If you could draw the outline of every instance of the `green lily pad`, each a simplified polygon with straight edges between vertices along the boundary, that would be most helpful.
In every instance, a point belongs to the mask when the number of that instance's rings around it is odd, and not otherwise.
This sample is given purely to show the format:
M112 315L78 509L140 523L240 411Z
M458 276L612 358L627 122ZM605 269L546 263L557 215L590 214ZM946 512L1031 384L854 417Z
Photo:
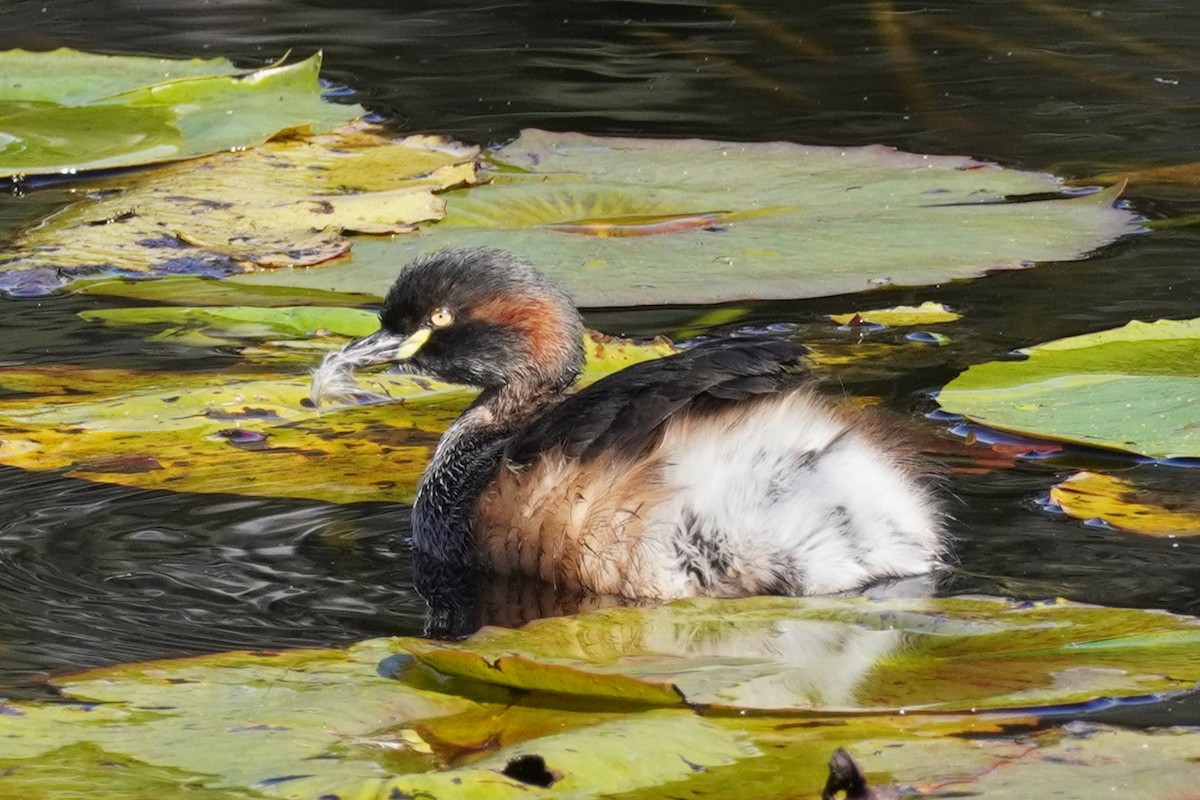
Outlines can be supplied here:
M103 55L60 48L48 51L9 50L0 52L0 97L13 101L53 102L74 106L90 104L146 86L184 79L237 75L243 72L226 59L174 59Z
M545 796L595 797L602 791L607 797L650 787L661 791L714 768L732 765L760 753L744 735L685 713L652 711L516 745L465 767L447 771L370 780L348 788L344 796L351 798L453 797L464 796L464 788L472 798L522 798ZM536 773L521 781L522 772L509 766L527 759L535 771L541 764L544 775Z
M1195 474L1189 470L1172 470L1170 475L1151 479L1147 476L1128 478L1084 471L1075 474L1051 488L1050 498L1062 511L1074 518L1086 521L1099 521L1121 530L1150 536L1167 537L1200 536L1200 493Z
M1200 734L1193 729L1129 730L1104 725L1074 724L1067 729L1055 728L1024 737L971 738L970 743L960 741L958 747L946 742L864 740L851 747L868 767L890 775L902 785L917 787L931 794L1004 800L1038 797L1089 800L1105 795L1126 798L1186 798L1195 792L1196 763L1200 753Z
M10 178L16 175L47 173L73 174L79 170L135 165L170 160L184 151L184 136L177 126L175 113L166 107L91 106L71 107L52 103L0 102L0 178Z
M379 328L379 319L377 313L355 308L321 307L305 306L283 307L229 306L225 307L143 307L95 310L80 313L81 319L117 326L153 326L166 328L151 339L198 346L222 345L247 341L283 340L312 347L314 338L337 336L349 338L367 336Z
M472 700L409 688L377 675L377 663L389 654L388 640L373 640L347 650L290 651L278 655L235 653L98 670L58 681L58 688L72 703L16 703L5 706L0 794L11 797L56 796L51 787L78 789L112 774L121 765L122 780L107 797L148 797L136 792L154 784L167 789L161 796L172 796L192 786L202 797L320 796L290 791L298 783L333 788L401 768L427 770L437 766L430 753L410 748L389 757L391 746L403 749L403 740L388 736L389 729L417 720L459 713L476 705ZM355 747L362 740L373 741L374 747ZM47 795L25 793L41 786ZM57 763L57 773L46 769Z
M414 222L441 217L444 204L433 192L474 180L477 150L425 135L396 140L378 127L357 122L326 134L288 137L251 150L218 154L148 172L108 179L91 187L98 195L72 205L18 235L6 251L0 251L0 287L21 294L24 283L41 281L47 273L60 280L101 271L139 274L144 277L181 274L220 275L261 268L308 266L344 256L351 246L347 233L391 234L412 231Z
M205 306L251 306L263 308L306 305L323 306L364 306L379 301L377 296L270 286L254 287L232 284L224 280L187 276L168 276L153 280L110 277L81 278L72 286L77 293L107 297L122 297L147 302L191 306L198 303Z
M399 797L730 797L794 798L819 795L833 749L849 748L874 785L895 784L906 793L968 792L985 797L1060 796L1086 798L1115 789L1130 800L1190 791L1200 740L1195 731L1134 732L1077 723L1054 728L1026 714L705 714L679 704L659 709L605 696L600 703L537 684L531 692L438 675L396 653L454 649L414 639L376 639L344 649L222 654L101 669L53 680L59 700L0 703L0 796L61 797L83 791L118 800L188 795L210 800L276 797L381 800ZM941 684L955 696L968 681L975 696L1010 697L1018 685L1040 683L1036 694L1071 701L1083 683L1106 687L1096 674L1126 670L1125 686L1183 684L1194 674L1195 621L1163 614L1062 604L1017 604L986 600L763 600L712 601L540 622L506 635L527 642L534 660L543 660L545 625L576 623L571 661L591 661L599 672L619 655L629 676L645 681L664 677L663 664L686 653L696 670L717 673L693 685L714 686L738 668L744 677L759 663L755 684L783 689L861 685L865 692L912 690L911 670L920 662L932 696ZM498 633L485 630L458 648L488 648ZM892 639L879 648L861 634ZM803 631L792 623L828 625ZM1047 660L1035 680L1037 658Z
M258 145L281 131L295 129L325 130L362 114L361 107L324 103L318 75L322 57L318 54L292 65L281 64L250 71L239 70L225 59L177 61L129 56L108 56L61 49L47 52L7 51L0 53L0 176L76 173L174 160L232 148Z
M1133 213L1114 206L1117 189L1083 195L1066 193L1060 180L1051 175L1003 169L964 158L914 155L883 147L837 148L778 143L750 144L706 141L609 138L533 130L496 152L490 184L448 195L447 217L412 240L361 242L347 262L314 271L238 276L242 282L381 293L394 280L398 264L441 247L487 245L512 250L536 263L567 288L580 305L595 306L717 302L749 298L798 298L860 291L884 284L920 285L980 275L988 270L1024 267L1040 261L1077 259L1139 227ZM1026 202L1006 202L1024 195L1050 196Z
M470 389L415 376L383 373L360 377L372 393L393 398L393 403L314 409L308 403L308 373L200 374L49 367L8 370L0 374L0 387L14 395L0 400L0 463L31 470L55 470L74 477L143 488L320 499L331 502L409 501L439 436L475 395ZM178 321L177 334L199 344L245 343L253 339L290 339L316 349L340 346L348 337L377 328L375 313L345 308L210 308L126 309L106 316L129 324ZM674 349L663 339L645 345L589 333L584 341L588 360L582 379L586 383L631 364L670 353ZM309 352L305 363L315 366L319 353Z
M754 598L733 603L698 599L652 609L614 609L571 618L542 619L518 631L488 628L458 646L413 640L404 647L431 668L445 674L516 688L662 704L674 703L742 709L852 711L874 710L969 711L1086 703L1098 697L1137 696L1190 690L1200 678L1195 652L1200 643L1200 621L1154 612L1097 608L1067 603L1033 604L977 599L872 601L860 598Z
M0 795L15 797L59 797L83 787L105 791L105 800L193 794L205 800L254 797L377 799L404 797L507 797L659 795L684 789L701 793L751 784L765 797L794 797L797 785L818 788L824 778L824 762L834 747L868 738L895 743L922 735L911 720L874 717L809 722L797 728L771 720L704 719L686 708L597 711L566 705L523 704L520 694L502 689L471 700L454 694L455 685L422 686L380 677L377 664L405 640L367 641L346 650L314 650L269 654L231 653L99 670L55 680L63 700L51 703L20 702L3 705L5 750L0 759ZM926 720L924 732L999 731L993 722L951 718Z
M1134 321L1121 328L1058 340L1018 351L1027 358L974 365L944 387L936 399L944 409L987 426L1037 437L1137 453L1157 458L1200 457L1200 329L1200 320L1162 320L1152 323Z

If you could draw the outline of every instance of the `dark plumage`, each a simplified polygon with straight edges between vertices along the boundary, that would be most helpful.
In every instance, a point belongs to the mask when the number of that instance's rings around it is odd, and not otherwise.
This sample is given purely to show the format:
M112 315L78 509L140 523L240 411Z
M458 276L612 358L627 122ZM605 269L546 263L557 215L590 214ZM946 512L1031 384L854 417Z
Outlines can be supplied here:
M380 331L329 357L314 381L315 400L346 371L380 362L483 388L481 395L445 433L421 482L413 511L413 543L422 561L438 575L475 568L538 577L558 587L629 597L667 598L699 594L812 593L854 589L879 579L923 573L939 565L941 528L935 505L906 466L906 457L887 436L816 396L800 362L803 347L764 337L707 342L678 355L632 366L573 394L569 391L583 364L582 323L570 300L533 267L507 253L483 249L443 251L406 266L384 300Z
M630 456L646 452L658 441L664 421L685 410L697 413L760 396L773 394L798 384L803 370L798 360L805 349L788 341L753 338L712 341L668 358L635 364L568 397L537 419L506 448L506 457L517 463L529 463L551 448L561 448L567 457L589 460L614 451Z

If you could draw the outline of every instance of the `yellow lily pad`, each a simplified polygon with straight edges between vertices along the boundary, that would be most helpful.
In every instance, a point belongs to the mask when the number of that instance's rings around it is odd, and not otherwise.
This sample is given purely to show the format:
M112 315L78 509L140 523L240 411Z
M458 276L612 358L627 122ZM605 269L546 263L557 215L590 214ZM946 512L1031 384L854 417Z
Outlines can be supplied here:
M409 501L439 435L475 395L472 390L419 377L384 372L359 378L373 394L392 397L393 403L314 409L308 404L308 374L267 374L148 373L53 366L0 371L0 386L15 395L0 400L0 463L32 470L55 470L74 477L143 488L319 499L332 502ZM584 342L588 358L582 381L589 382L633 363L668 354L674 349L664 340L642 344L591 333ZM284 326L320 324L331 317L305 316L274 308L274 329L260 315L251 320L227 318L225 325L250 325L270 336ZM343 325L375 325L374 314L335 309ZM329 348L344 341L326 330L308 333Z
M1125 531L1159 537L1200 536L1200 495L1195 477L1188 470L1172 470L1174 481L1155 481L1166 485L1147 486L1131 479L1085 471L1074 474L1052 488L1050 494L1051 501L1071 517L1087 521L1098 520Z
M418 136L396 139L379 127L359 121L328 133L286 136L251 150L224 153L87 185L85 198L18 234L0 256L3 288L19 293L24 282L45 281L48 273L63 279L98 271L154 276L184 274L218 276L264 268L309 266L347 255L351 246L348 233L391 234L412 231L414 223L441 218L445 204L433 192L475 181L477 149L436 137Z
M936 324L959 320L961 316L940 303L928 301L916 306L902 306L830 315L831 320L841 325L855 324L855 322L881 325L893 327Z

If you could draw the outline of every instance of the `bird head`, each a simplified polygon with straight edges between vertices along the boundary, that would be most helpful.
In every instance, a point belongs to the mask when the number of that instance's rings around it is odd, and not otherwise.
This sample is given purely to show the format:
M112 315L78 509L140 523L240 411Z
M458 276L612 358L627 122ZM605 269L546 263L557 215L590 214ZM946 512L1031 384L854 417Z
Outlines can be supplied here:
M313 382L313 401L317 402L340 382L334 376L345 376L362 367L393 364L406 371L428 375L449 382L488 388L511 386L531 392L564 389L572 383L583 365L582 321L568 296L528 262L505 252L488 248L441 250L406 265L390 289L380 310L380 329L326 357Z

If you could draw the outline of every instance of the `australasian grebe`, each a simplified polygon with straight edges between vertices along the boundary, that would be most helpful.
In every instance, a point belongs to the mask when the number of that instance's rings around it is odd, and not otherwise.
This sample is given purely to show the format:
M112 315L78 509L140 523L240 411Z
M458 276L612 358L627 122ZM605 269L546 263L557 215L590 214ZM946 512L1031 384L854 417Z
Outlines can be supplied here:
M533 266L505 252L482 248L438 251L405 267L383 302L380 330L329 355L314 379L314 401L358 367L385 363L484 390L442 437L420 483L412 514L413 543L421 558L451 572L459 568L536 576L558 587L635 598L831 593L858 589L882 579L922 574L938 568L943 550L941 514L899 447L885 432L817 395L799 362L803 347L770 338L740 338L707 342L673 356L631 366L575 393L569 392L584 362L582 319L569 298Z

